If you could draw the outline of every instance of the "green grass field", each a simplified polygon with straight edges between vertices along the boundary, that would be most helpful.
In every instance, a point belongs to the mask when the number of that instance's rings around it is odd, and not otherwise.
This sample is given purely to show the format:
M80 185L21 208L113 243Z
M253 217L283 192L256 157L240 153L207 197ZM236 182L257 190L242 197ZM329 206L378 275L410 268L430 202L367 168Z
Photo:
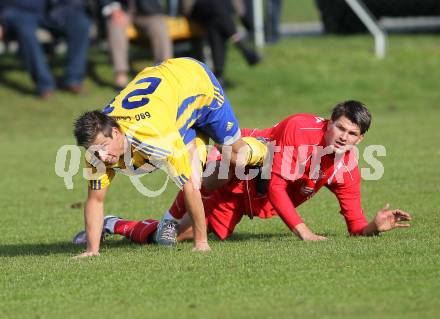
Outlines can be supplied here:
M307 112L326 116L337 101L353 98L366 102L373 115L373 124L362 145L380 144L386 146L387 156L381 159L386 169L382 180L362 182L363 205L369 219L387 202L413 214L411 229L391 232L376 238L349 238L334 196L324 190L298 210L312 229L331 238L328 242L304 243L293 236L278 218L270 220L243 220L232 237L223 243L211 237L212 252L205 254L190 253L191 243L180 244L174 249L136 245L114 238L103 245L101 257L77 261L70 258L82 250L70 244L71 237L83 227L82 209L70 206L85 199L86 185L79 173L74 179L74 190L67 190L54 170L56 152L61 145L74 143L71 133L73 119L83 111L103 107L115 94L110 87L100 86L89 77L86 83L88 93L79 97L60 92L50 102L41 102L30 94L31 82L22 70L2 70L0 78L1 144L0 213L1 229L0 252L0 318L327 318L438 318L440 311L440 225L438 123L440 116L440 41L436 36L391 36L388 58L380 62L372 53L372 39L368 36L285 39L276 46L266 48L263 65L249 69L235 51L231 51L227 75L236 85L227 92L243 127L266 127L292 113ZM172 202L177 189L171 185L162 197L146 198L140 195L124 176L118 176L109 192L105 212L131 218L160 217ZM104 55L95 52L91 58L97 63L96 74L111 82L111 70ZM143 179L145 184L158 186L164 175L157 174ZM17 61L4 56L0 64L18 66ZM139 70L147 61L137 61L135 65ZM370 167L361 160L360 167Z
M312 21L319 20L319 12L315 5L315 0L294 0L286 1L286 0L282 2L281 18L283 22L308 22Z

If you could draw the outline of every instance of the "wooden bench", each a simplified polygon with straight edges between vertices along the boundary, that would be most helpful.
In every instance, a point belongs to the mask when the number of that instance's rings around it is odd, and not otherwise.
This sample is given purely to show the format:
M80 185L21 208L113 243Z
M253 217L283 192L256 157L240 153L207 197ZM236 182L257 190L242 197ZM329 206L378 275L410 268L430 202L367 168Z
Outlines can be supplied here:
M203 39L205 32L199 24L189 21L186 17L178 16L177 17L171 16L166 16L166 22L170 37L173 42L174 56L190 56L196 59L203 61L209 60L210 53L204 45ZM136 29L133 25L130 25L127 31L128 37L132 43L139 44L142 46L149 46L149 41L141 34Z
M166 16L166 22L170 36L173 41L187 40L193 38L198 38L204 36L204 31L201 26L195 23L191 22L185 17L176 17ZM134 26L130 25L127 32L129 39L133 41L139 38L140 36L138 32Z

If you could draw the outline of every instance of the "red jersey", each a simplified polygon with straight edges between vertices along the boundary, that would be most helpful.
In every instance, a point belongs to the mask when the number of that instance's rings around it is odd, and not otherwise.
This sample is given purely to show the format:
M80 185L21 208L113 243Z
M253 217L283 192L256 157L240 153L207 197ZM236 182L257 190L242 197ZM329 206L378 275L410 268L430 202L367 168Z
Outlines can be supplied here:
M308 114L297 114L289 117L272 127L264 130L242 129L242 136L262 137L276 145L277 148L274 153L267 197L276 212L290 229L303 222L295 208L310 198L324 186L335 194L339 202L341 210L340 212L344 217L350 234L361 234L368 223L361 206L360 177L355 151L351 150L341 155L329 154L324 155L325 142L324 137L328 121L316 116ZM260 200L253 214L267 216L272 207ZM229 184L236 190L244 188L248 189L250 184L253 188L255 183L246 183L245 188L243 182ZM253 196L257 193L253 190L245 192ZM249 201L250 209L253 202Z

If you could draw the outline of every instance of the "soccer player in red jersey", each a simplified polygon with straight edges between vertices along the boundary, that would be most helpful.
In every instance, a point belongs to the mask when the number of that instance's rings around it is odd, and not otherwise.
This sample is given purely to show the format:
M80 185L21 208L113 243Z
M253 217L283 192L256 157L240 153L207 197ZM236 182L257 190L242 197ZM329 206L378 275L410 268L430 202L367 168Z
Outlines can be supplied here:
M361 141L371 122L371 115L362 103L355 101L347 101L336 105L329 120L307 114L292 115L271 128L260 130L242 130L242 135L262 138L276 146L273 151L273 160L267 194L260 187L264 181L261 177L250 180L241 180L235 177L218 190L204 195L203 202L205 207L208 229L212 231L222 240L229 236L243 216L266 218L279 215L290 230L303 240L315 241L327 238L316 234L308 228L296 211L296 207L309 199L324 186L336 195L350 235L370 236L399 227L409 227L408 223L400 223L411 220L410 214L398 209L388 210L387 204L369 224L361 207L360 175L353 147ZM124 235L136 242L148 242L152 238L157 222L151 220L140 222L115 219L108 232ZM182 194L180 192L169 212L163 218L171 222L167 225L172 243L178 231L177 240L191 239L192 234L186 213Z
M263 138L274 144L272 169L268 183L267 200L255 210L265 216L271 216L277 214L284 222L300 239L313 241L326 239L326 237L318 235L312 232L296 211L296 207L312 197L324 186L337 196L340 206L340 211L345 219L349 233L353 235L370 236L399 227L408 227L409 225L400 221L410 221L410 214L398 209L388 210L388 204L381 210L369 224L361 207L360 175L354 146L360 143L371 124L371 116L366 106L357 101L346 101L335 106L329 120L309 114L298 114L290 116L271 128L260 130L242 130L242 136L251 136ZM228 204L229 197L228 192L217 192L215 196L217 202L220 206ZM248 212L254 203L259 203L252 196L257 193L247 191L241 196L250 198L248 202L250 207L241 213ZM246 186L254 185L254 183L247 182ZM235 205L229 205L232 211ZM237 183L235 178L232 183Z
M327 238L315 234L308 228L296 211L296 207L311 197L324 186L336 195L340 205L341 213L344 217L350 234L368 236L397 227L408 227L408 224L400 224L401 220L410 220L410 215L400 210L388 210L388 204L383 208L369 224L361 207L360 176L355 153L353 146L361 142L371 123L371 116L365 105L357 101L346 101L335 106L329 121L312 115L302 114L290 116L268 131L269 139L274 141L281 150L274 154L271 176L269 186L268 197L278 214L289 228L302 240L323 240Z

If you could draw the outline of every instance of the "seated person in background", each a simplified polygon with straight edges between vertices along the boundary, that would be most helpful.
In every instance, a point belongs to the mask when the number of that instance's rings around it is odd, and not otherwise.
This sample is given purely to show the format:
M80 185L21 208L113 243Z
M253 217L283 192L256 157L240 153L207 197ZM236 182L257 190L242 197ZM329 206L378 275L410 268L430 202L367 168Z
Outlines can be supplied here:
M129 40L127 34L127 30L130 23L133 23L137 30L150 39L154 62L158 63L172 57L173 53L172 44L161 5L158 0L123 0L119 1L107 0L100 0L102 14L105 18L106 22L107 34L115 76L115 85L119 88L123 88L128 82L129 60L128 54L129 48Z
M6 2L3 6L3 11L2 15L5 31L17 38L19 45L19 51L26 67L36 85L37 94L44 99L51 97L55 88L55 81L51 71L42 46L37 37L37 29L41 27L46 29L56 36L62 36L66 39L67 47L65 70L63 82L65 89L76 94L81 93L82 85L86 72L87 55L89 44L89 32L91 23L81 0L16 0Z

